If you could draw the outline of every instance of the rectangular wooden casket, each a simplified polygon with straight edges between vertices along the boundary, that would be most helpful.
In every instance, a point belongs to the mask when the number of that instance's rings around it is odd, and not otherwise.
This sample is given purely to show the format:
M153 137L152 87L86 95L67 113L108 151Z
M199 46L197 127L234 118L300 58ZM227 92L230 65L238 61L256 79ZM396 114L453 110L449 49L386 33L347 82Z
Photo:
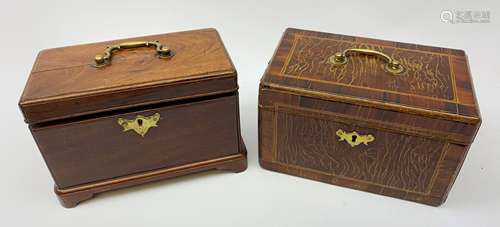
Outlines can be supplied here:
M465 53L461 50L434 47L294 29L287 29L260 83L259 100L259 153L260 163L263 168L333 184L408 200L436 206L444 203L479 127L481 120Z
M55 182L55 191L64 207L75 207L78 202L92 197L95 193L210 169L217 169L238 172L247 169L246 152L240 133L237 73L216 30L212 29L199 30L158 35L44 50L39 53L19 103L26 121Z

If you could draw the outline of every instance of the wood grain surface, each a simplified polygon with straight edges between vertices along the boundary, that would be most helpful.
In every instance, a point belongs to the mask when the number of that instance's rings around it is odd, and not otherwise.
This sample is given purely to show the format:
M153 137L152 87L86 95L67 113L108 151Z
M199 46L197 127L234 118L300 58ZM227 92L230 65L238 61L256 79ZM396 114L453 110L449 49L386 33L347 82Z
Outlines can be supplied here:
M44 50L40 52L34 65L19 103L25 117L25 121L29 123L36 123L93 113L105 110L124 108L140 105L163 102L169 100L189 97L231 92L237 90L236 71L223 44L219 35L215 29L198 30L140 37L51 49ZM156 56L153 48L144 47L132 49L126 49L114 52L111 65L101 68L96 68L92 66L95 54L102 54L107 46L120 43L139 40L148 41L157 40L175 51L175 55L170 59L161 59Z
M372 128L355 126L335 121L335 117L319 114L308 115L305 110L287 113L288 107L280 107L276 115L275 138L276 142L275 153L275 161L284 165L307 169L363 182L368 182L385 187L425 194L429 191L438 162L447 148L444 141L425 138ZM335 132L340 129L349 132L355 131L362 135L371 135L376 139L372 142L352 147L347 143L339 140Z
M436 206L444 202L463 163L470 145L473 141L481 122L480 116L464 51L449 49L294 29L287 29L261 81L259 92L259 161L263 168L328 183ZM327 63L327 59L336 52L355 47L381 51L402 62L406 70L403 74L393 75L385 71L383 61L376 57L363 55L350 56L348 64L338 67ZM374 136L374 141L353 147L340 139L335 132L339 130Z
M420 51L411 51L369 43L361 43L302 35L296 35L293 44L289 57L282 69L284 75L299 77L305 80L314 80L334 84L345 85L388 92L415 95L449 101L456 101L455 85L452 81L454 76L450 72L450 55L440 53ZM393 58L399 60L406 70L402 73L396 76L384 71L385 62L376 57L360 54L348 57L348 63L341 68L328 63L328 58L336 52L350 48L356 48L376 50L387 54Z
M170 105L162 107L134 112L126 112L114 115L48 126L31 128L34 137L58 188L62 189L92 182L160 168L164 168L221 157L237 153L239 140L238 136L239 126L237 115L237 96L232 96L178 105ZM117 123L118 118L133 119L138 115L150 116L158 112L162 116L158 123L158 127L150 128L147 134L143 137L132 131L123 132L122 126Z
M379 108L394 109L422 115L432 115L454 120L478 123L480 118L465 53L460 50L427 46L366 38L333 34L294 29L287 29L283 36L270 64L262 80L262 84L272 87L291 90L302 93L320 94L328 98L352 96L351 102L355 102L365 105L374 105ZM328 58L337 52L340 52L348 48L366 48L383 52L395 59L401 61L406 70L402 74L394 75L383 69L385 62L377 57L365 55L356 55L349 57L349 62L343 66L337 67L328 63Z

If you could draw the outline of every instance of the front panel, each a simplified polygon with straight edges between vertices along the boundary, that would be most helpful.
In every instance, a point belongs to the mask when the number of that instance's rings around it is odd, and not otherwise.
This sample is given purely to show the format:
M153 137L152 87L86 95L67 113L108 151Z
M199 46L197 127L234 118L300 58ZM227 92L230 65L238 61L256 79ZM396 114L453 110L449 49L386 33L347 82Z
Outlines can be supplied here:
M165 168L216 158L238 153L239 148L238 101L237 94L208 100L204 100L191 103L173 105L127 113L123 113L67 123L41 127L32 127L32 132L43 156L54 178L58 188L64 188L156 169Z
M318 99L314 100L305 97L290 94L284 95L277 91L272 91L265 88L260 91L259 110L259 160L263 168L324 182L432 205L440 205L446 198L466 155L469 146L457 144L453 137L434 130L399 124L405 120L411 122L411 118L405 114L395 115L377 109ZM382 121L370 120L376 118L384 119L390 116L392 120Z
M372 184L390 188L424 194L429 193L433 183L437 165L447 149L447 145L445 141L409 135L368 127L356 126L337 121L327 115L317 114L313 111L307 112L298 112L288 107L280 107L276 115L274 161L278 163L300 169L305 169L336 177L350 179L356 182Z

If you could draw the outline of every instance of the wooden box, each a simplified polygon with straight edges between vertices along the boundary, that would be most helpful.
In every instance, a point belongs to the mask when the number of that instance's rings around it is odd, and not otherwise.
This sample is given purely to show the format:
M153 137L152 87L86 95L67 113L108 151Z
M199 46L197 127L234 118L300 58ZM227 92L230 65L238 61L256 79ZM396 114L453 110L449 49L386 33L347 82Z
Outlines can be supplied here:
M205 170L215 169L239 172L247 169L246 152L240 133L237 73L216 30L212 29L199 30L158 35L44 50L39 53L19 103L26 121L55 182L55 191L64 207L72 207L100 192Z
M444 202L459 171L479 127L481 120L465 53L461 50L434 47L357 37L293 29L287 29L260 83L259 98L259 157L261 166L267 169L333 184L436 206Z

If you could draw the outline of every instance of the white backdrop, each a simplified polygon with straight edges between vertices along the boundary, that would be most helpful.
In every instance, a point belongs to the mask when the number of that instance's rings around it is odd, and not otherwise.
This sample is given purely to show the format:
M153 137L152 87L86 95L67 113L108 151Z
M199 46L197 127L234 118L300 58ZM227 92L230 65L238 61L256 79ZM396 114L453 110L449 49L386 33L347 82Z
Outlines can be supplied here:
M334 226L487 226L500 226L500 141L500 105L498 101L500 50L499 1L404 1L315 1L311 0L246 2L242 1L101 1L86 0L74 1L32 1L16 0L2 2L0 10L0 70L1 80L0 181L0 226L202 226ZM258 82L286 26L429 45L464 49L469 56L470 66L482 112L483 124L446 203L437 208L307 180L260 169L257 159L257 102ZM53 193L53 181L18 109L17 103L37 53L40 49L76 44L194 29L214 26L220 33L239 73L242 132L249 154L249 169L241 174L214 172L194 175L102 194L72 209L62 209ZM440 18L442 10L485 10L490 12L490 23L451 24L442 22Z

